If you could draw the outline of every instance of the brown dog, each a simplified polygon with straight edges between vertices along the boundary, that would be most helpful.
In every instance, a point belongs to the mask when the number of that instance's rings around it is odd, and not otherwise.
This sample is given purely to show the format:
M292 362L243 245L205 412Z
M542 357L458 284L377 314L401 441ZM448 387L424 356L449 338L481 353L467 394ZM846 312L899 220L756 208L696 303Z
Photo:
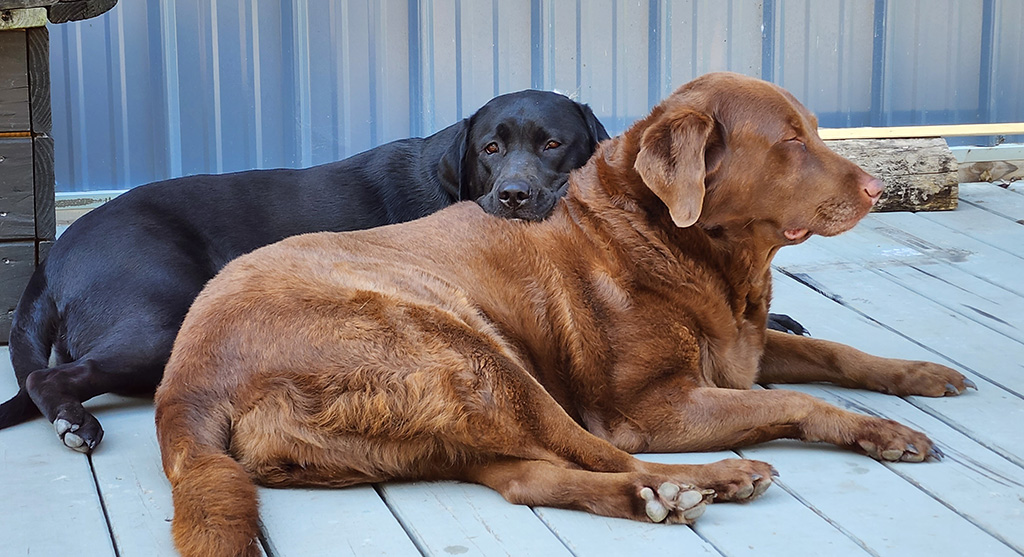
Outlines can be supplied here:
M175 540L184 555L255 553L258 515L253 481L272 486L318 485L339 486L396 479L457 479L489 485L513 503L573 508L610 516L658 522L690 523L711 499L744 502L770 486L773 469L763 462L733 459L707 465L669 465L641 462L626 451L699 451L731 448L783 437L829 442L887 460L920 461L935 453L928 437L895 422L845 411L798 392L749 389L757 382L825 381L895 393L939 396L966 388L964 376L940 364L876 358L839 344L765 330L772 257L779 247L847 230L867 213L882 191L880 182L826 148L816 133L816 119L788 93L772 84L734 74L710 74L682 87L620 137L604 142L587 165L572 175L568 194L546 222L514 222L486 215L474 204L461 204L416 222L357 233L301 235L234 260L206 288L188 313L156 397L157 427L166 472L173 487Z

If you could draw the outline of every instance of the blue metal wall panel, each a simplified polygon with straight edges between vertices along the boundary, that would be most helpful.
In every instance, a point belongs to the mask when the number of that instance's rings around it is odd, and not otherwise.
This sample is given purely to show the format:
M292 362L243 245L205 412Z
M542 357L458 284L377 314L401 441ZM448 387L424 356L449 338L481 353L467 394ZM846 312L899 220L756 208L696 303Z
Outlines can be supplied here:
M1024 3L1017 0L253 0L126 0L100 18L52 27L51 52L57 184L60 191L119 189L177 175L284 166L298 167L336 160L394 139L431 133L466 116L496 94L532 87L562 91L590 104L611 132L618 133L681 83L708 71L730 70L769 79L791 90L819 115L823 127L1024 121Z

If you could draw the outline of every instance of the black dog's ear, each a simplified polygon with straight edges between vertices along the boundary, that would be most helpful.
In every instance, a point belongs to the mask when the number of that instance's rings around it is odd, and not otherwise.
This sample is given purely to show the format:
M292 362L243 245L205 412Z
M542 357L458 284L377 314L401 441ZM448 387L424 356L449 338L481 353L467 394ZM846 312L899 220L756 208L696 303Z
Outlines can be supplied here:
M457 132L447 149L443 153L438 165L438 174L442 187L457 200L467 199L467 194L463 178L463 165L467 147L469 125L469 119L467 118L455 125Z
M576 104L582 115L589 131L594 147L600 142L610 138L609 134L588 105L581 103Z

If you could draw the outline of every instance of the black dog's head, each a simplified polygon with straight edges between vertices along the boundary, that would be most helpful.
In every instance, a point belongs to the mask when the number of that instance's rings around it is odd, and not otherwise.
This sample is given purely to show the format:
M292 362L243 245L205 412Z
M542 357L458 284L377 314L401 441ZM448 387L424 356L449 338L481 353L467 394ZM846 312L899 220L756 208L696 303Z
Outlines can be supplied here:
M485 211L502 217L541 221L549 215L556 201L564 194L569 171L584 165L592 154L598 142L610 137L589 107L557 93L533 90L528 90L497 96L460 124L458 139L445 154L440 162L439 175L460 193L460 198L476 200Z

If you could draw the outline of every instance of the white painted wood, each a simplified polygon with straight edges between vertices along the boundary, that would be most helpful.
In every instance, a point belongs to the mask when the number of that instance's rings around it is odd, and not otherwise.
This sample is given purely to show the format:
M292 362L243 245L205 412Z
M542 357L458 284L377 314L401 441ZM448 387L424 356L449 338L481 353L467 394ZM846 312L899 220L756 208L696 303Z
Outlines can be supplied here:
M528 506L510 504L495 491L480 485L456 482L382 483L381 491L389 506L425 554L441 556L456 555L474 556L523 555L566 556L571 555L567 549L537 517Z
M1019 379L1024 360L991 348L994 339L1003 339L1008 347L1020 351L1024 346L994 334L939 306L871 273L823 271L813 273L813 281L817 287L843 299L844 305L867 314L885 325L914 338L924 346L887 333L886 329L859 317L855 317L841 306L817 296L807 298L799 286L781 278L775 281L775 307L789 312L809 324L810 330L816 337L839 341L878 356L936 361L956 368L978 384L979 391L970 391L959 397L913 397L913 404L934 414L944 421L970 431L974 439L1016 463L1021 464L1020 446L1024 446L1024 434L1018 424L1024 422L1024 400L984 377L997 376L1008 381ZM942 358L938 354L945 354L961 364Z
M1013 221L1019 221L1024 220L1024 195L1018 192L989 183L968 183L960 185L960 199L988 211ZM1020 252L1024 253L1024 246L1022 246Z
M814 548L815 554L833 556L864 556L867 552L852 539L809 508L783 487L791 471L780 471L779 483L774 485L760 498L747 504L727 503L714 503L692 529L725 555L734 556L788 555L794 553L794 540L799 539L801 547ZM731 452L708 453L640 455L643 459L667 463L710 463L726 458L738 458L737 453Z
M1024 283L1021 279L1022 258L1015 254L996 249L983 242L919 215L904 213L890 213L871 216L859 225L870 228L886 235L912 249L917 250L1024 297ZM902 257L901 253L893 254Z
M961 146L949 147L959 162L964 163L997 161L1016 160L1020 160L1024 159L1024 144L1016 143L1009 143L995 146Z
M270 550L275 557L304 557L318 555L386 556L392 557L419 556L419 552L401 526L371 486L356 486L342 489L259 489L261 518Z
M772 462L783 475L779 482L797 494L805 504L842 528L876 555L905 557L909 555L1019 555L1015 551L961 518L954 512L879 463L865 456L829 446L814 446L794 441L776 441L740 451L743 456ZM801 545L811 555L812 548Z
M987 244L1024 258L1024 226L1006 219L998 217L984 210L970 204L964 204L956 210L939 213L918 213L921 217L960 232Z
M989 123L985 124L962 124L880 127L838 128L819 128L818 132L821 138L826 140L839 139L870 139L893 138L948 137L1004 134L1008 135L1024 133L1024 123Z
M901 398L872 392L813 385L790 385L783 388L802 391L842 407L861 413L867 412L895 420L928 434L946 456L940 461L916 465L910 462L884 465L922 489L935 499L943 502L986 532L1018 551L1024 552L1024 528L1020 528L1024 516L1024 470L937 419L928 415Z
M868 226L858 226L844 235L814 244L842 257L858 261L868 269L973 321L1020 342L1024 342L1024 297L980 278L963 269L937 258L932 258L908 243L904 235L894 238ZM939 244L949 238L948 234L930 238Z
M33 555L114 556L114 551L95 486L87 457L64 447L57 438L51 425L40 418L0 431L0 545L0 555ZM18 391L6 347L0 347L0 398L5 400Z
M971 408L976 406L979 393L970 392L960 397L937 399L918 397L902 398L866 391L820 386L784 386L809 393L854 411L874 413L898 421L927 433L947 456L941 463L931 463L921 466L902 464L890 465L893 469L932 495L968 517L981 528L1019 550L1024 552L1024 529L1019 528L1024 512L1024 470L959 431L960 424L949 425L926 412L914 404L941 405L941 410L959 406ZM874 344L887 355L903 351L902 357L918 358L921 349L896 335L858 317L851 311L825 299L787 279L776 280L777 300L789 307L797 307L801 321L820 336L863 348ZM1018 446L1015 453L1024 461L1024 452Z
M106 432L103 441L93 454L92 459L97 483L109 517L120 557L176 555L170 533L170 521L173 515L170 486L163 472L156 437L152 399L137 399L109 396L109 403L106 408L93 410Z

